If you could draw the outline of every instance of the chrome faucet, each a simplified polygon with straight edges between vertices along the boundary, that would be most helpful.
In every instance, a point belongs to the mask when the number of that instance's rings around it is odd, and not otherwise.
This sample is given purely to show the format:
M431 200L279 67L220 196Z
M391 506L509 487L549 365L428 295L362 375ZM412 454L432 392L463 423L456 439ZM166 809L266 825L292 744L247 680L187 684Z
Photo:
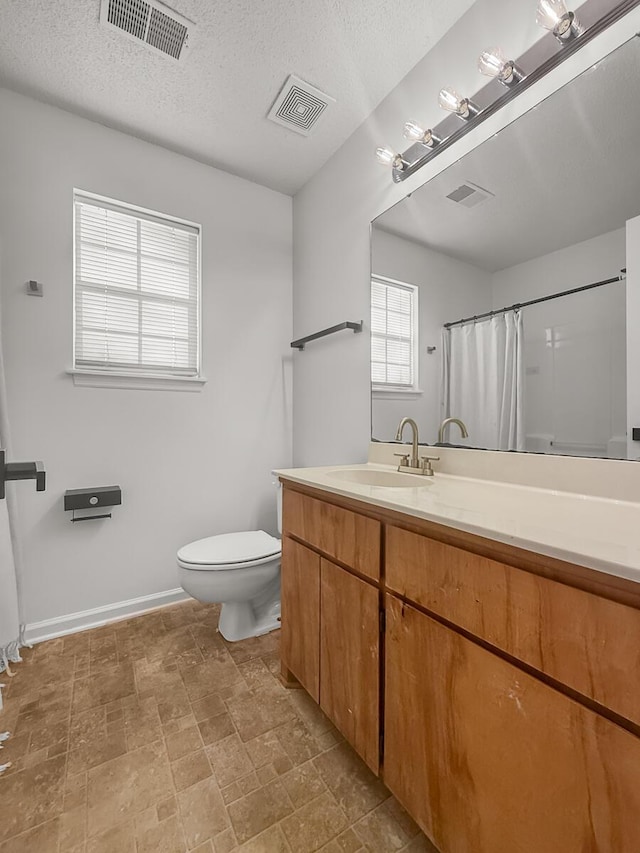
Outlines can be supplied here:
M439 457L426 456L420 459L418 455L418 428L416 423L412 418L406 417L400 421L396 434L396 441L402 441L402 435L405 425L408 423L412 430L412 452L410 458L408 454L400 453L393 454L401 457L400 463L398 467L398 471L409 473L414 473L421 474L432 477L434 472L430 461L438 461Z
M405 425L408 423L412 430L412 454L409 463L410 467L419 467L418 450L418 428L416 423L412 418L404 417L400 422L397 430L395 440L398 441L402 441L402 435Z
M450 424L455 423L460 429L462 438L468 438L468 431L463 421L454 417L448 417L442 421L438 433L438 443L440 444L444 442L444 435L446 427Z

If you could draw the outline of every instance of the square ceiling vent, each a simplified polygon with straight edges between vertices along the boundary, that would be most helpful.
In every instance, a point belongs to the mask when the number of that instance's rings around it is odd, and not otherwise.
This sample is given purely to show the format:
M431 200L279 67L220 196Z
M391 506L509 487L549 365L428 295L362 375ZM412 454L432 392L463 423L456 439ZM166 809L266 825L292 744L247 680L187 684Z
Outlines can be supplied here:
M495 197L493 193L469 181L467 181L456 189L447 195L447 198L465 207L471 208L483 203Z
M129 38L138 42L142 42L177 60L184 59L195 28L193 23L157 0L101 0L100 20L102 24L114 28Z
M294 75L290 75L283 86L267 116L271 121L305 136L309 136L316 127L330 104L336 102L333 98L302 80Z

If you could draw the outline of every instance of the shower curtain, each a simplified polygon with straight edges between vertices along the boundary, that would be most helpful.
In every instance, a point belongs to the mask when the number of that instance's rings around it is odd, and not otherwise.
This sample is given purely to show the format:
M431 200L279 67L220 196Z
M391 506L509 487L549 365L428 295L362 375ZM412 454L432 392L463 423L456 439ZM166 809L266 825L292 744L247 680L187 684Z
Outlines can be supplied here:
M469 446L501 450L524 450L525 441L523 403L524 378L523 355L523 323L520 311L510 311L486 319L443 329L442 400L443 417L458 417L465 423L469 432Z
M16 566L19 557L15 543L15 536L11 534L16 531L15 505L13 491L13 484L7 484L7 497L0 501L0 673L7 671L5 675L11 675L10 663L21 661L19 651L21 640L18 589ZM0 447L9 454L9 435L7 411L7 400L1 334L0 330Z

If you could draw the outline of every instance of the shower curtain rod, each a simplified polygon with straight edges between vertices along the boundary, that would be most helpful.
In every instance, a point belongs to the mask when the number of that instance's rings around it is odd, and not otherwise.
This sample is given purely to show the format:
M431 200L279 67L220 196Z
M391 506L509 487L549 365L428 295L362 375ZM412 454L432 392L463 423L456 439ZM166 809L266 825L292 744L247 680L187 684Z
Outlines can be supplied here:
M621 270L621 275L600 281L547 296L516 304L452 322L444 324L444 328L448 329L452 327L491 317L511 311L515 311L525 307L563 297L624 280L625 278L626 268Z

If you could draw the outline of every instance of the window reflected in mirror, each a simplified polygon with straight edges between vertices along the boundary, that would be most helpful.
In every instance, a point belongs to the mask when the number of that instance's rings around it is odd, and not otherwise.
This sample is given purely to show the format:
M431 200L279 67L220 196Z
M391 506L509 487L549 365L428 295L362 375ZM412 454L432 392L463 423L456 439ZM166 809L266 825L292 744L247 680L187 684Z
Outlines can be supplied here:
M379 391L416 392L418 388L418 365L417 361L418 345L418 288L410 284L374 276L371 282L371 380L373 389Z

